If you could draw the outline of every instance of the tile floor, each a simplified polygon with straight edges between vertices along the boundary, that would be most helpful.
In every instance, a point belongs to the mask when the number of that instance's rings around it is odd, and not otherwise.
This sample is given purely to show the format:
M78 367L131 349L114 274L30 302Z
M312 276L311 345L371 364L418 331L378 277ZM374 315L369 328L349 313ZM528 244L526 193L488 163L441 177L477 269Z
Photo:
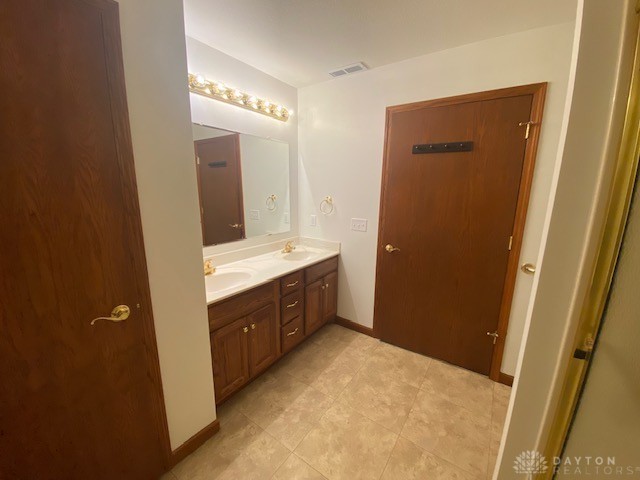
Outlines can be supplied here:
M164 476L163 480L261 479L290 480L294 479L329 480L485 479L491 478L511 389L468 371L398 348L336 325L327 325L238 394L219 408L220 432Z

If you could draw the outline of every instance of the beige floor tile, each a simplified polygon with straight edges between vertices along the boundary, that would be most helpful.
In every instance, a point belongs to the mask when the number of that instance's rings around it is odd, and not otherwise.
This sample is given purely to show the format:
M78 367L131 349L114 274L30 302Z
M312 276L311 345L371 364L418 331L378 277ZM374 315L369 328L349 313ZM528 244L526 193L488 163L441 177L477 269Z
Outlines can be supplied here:
M367 375L377 377L381 379L390 378L406 383L415 387L420 386L431 362L431 359L422 355L402 349L386 343L380 342L372 351L367 361L362 369Z
M325 477L307 464L295 454L291 454L282 466L281 466L273 477L273 480L326 480L326 477Z
M162 480L177 480L177 477L171 472L167 472L159 479Z
M312 336L310 340L314 343L321 345L333 345L337 342L345 343L360 350L369 350L374 348L380 343L379 340L373 338L334 324L328 324Z
M179 480L248 479L263 480L271 477L290 454L289 450L239 412L230 412L224 420L224 429L221 422L221 431L191 455L176 466L172 471Z
M504 426L510 398L511 388L502 384L494 383L494 392L492 410L492 435L499 438L501 437Z
M418 389L408 384L389 378L381 381L376 377L371 377L364 373L358 373L351 382L347 385L338 398L339 401L394 432L400 433L415 399Z
M500 444L500 438L492 437L490 444L489 463L488 461L487 477L486 475L487 480L491 480L493 478L493 474L499 450Z
M306 437L295 451L304 461L331 480L369 480L379 478L385 466L397 439L397 435L342 404L336 402L320 420L318 424Z
M423 450L408 440L401 437L398 440L382 476L380 480L476 480L480 478L462 470L437 457Z
M299 443L329 407L333 403L333 399L312 387L286 374L275 377L265 373L264 377L272 377L266 379L252 390L243 393L235 408L245 415L252 421L272 435L290 450L295 449Z
M490 418L476 415L472 412L442 397L421 390L418 394L413 407L403 428L401 435L431 453L471 473L485 476L487 468L489 451L490 431Z
M479 374L442 362L434 360L429 367L420 388L432 394L443 396L455 404L464 407L479 416L491 417L493 400L493 382L488 378Z

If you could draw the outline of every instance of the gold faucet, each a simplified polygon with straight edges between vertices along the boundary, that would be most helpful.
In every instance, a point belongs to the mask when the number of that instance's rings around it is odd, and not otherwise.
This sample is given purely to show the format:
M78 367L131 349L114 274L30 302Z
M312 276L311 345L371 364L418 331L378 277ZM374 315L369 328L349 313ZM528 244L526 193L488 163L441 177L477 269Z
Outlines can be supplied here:
M282 251L282 253L291 253L296 247L294 246L292 241L288 241Z
M207 276L211 275L215 273L216 269L213 265L212 260L208 260L204 262L204 275Z

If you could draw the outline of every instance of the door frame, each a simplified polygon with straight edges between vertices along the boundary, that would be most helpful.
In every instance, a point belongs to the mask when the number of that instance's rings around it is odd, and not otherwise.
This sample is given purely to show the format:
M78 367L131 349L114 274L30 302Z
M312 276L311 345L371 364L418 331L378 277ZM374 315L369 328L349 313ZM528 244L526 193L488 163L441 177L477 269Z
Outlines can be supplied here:
M569 350L570 354L563 359L564 374L559 398L551 411L553 417L543 453L549 458L562 456L586 381L593 356L585 361L573 358L575 350L584 348L586 338L590 336L593 340L593 350L595 355L606 307L611 294L611 289L627 225L634 189L640 188L638 176L640 162L640 28L636 33L636 40L631 82L627 95L627 105L622 132L619 137L620 147L615 162L614 173L609 188L605 218L598 234L598 246L594 264L585 270L590 279L589 288L582 303L577 327L574 336L567 341L573 347Z
M154 386L152 394L157 431L162 445L165 471L169 469L172 452L160 365L146 256L137 182L126 87L121 33L119 4L112 0L103 0L95 3L104 7L103 35L105 44L111 44L107 51L115 54L110 68L106 71L109 81L109 90L114 117L121 120L115 128L117 146L116 155L120 168L123 191L128 207L129 217L128 221L131 240L141 255L131 255L132 270L138 281L140 304L139 313L144 332L150 377Z
M492 356L489 378L504 383L509 383L510 378L500 372L514 291L531 190L547 87L547 82L498 89L406 104L387 107L386 112L380 205L377 256L376 280L374 308L373 333L375 337L380 338L380 325L383 321L380 317L380 301L379 288L381 272L380 265L385 253L382 247L385 235L384 227L389 161L389 124L393 114L426 108L449 106L528 95L532 95L531 115L529 121L533 122L530 129L530 135L526 144L521 178L514 222L512 247L508 259L506 277L502 297L498 325L498 337Z

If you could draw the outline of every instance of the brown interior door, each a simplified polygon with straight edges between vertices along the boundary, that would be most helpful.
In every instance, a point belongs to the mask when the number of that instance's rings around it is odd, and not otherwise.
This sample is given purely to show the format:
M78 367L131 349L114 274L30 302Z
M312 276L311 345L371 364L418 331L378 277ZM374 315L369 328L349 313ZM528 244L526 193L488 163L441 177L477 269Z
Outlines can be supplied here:
M148 479L160 476L168 445L138 203L123 73L117 3L109 0L6 0L0 4L0 240L0 478L25 479ZM102 320L90 324L95 317L108 316L118 304L130 307L130 318L118 323Z
M202 222L203 228L204 245L220 244L245 238L239 139L239 134L232 134L219 137L195 141L197 161Z
M251 375L254 376L261 372L271 365L276 359L278 354L277 343L277 327L275 305L268 305L251 314L248 318L251 334L250 364L251 370Z
M249 369L248 336L249 329L247 317L244 317L211 333L211 343L214 371L214 380L216 396L216 402L221 402L248 381L250 373Z
M375 323L382 340L485 374L489 373L494 345L487 332L496 332L500 315L508 263L510 238L513 234L526 146L525 129L518 124L531 118L532 94L475 101L468 98L463 103L391 109L388 116L376 292ZM413 145L473 141L473 151L413 154ZM384 248L388 244L397 249L389 252Z

